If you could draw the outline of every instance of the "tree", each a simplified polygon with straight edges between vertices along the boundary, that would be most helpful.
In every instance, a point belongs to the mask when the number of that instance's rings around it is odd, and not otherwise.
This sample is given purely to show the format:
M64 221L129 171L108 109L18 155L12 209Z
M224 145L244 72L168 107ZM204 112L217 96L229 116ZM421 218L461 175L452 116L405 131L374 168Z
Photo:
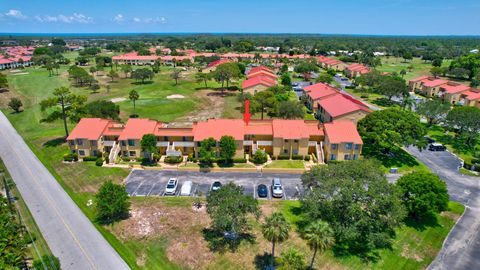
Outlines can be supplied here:
M0 88L7 88L8 86L8 81L6 75L5 75L2 73L0 73Z
M281 84L284 86L291 86L292 81L290 75L288 73L284 73L283 75L282 73L281 80Z
M416 110L417 113L427 118L428 124L429 125L431 125L445 118L447 114L450 109L451 105L438 99L434 99L430 100L424 101L417 105Z
M55 89L53 93L54 97L48 98L40 102L41 110L44 111L48 108L56 108L60 107L60 110L57 109L53 111L44 119L41 121L51 122L61 118L63 120L65 132L65 137L68 137L69 134L67 124L67 118L75 120L76 114L86 101L86 97L77 95L71 93L69 89L65 87L61 87Z
M279 103L278 104L278 109L277 107L278 115L278 116L284 119L303 119L305 113L304 110L304 105L298 101L290 100L286 100L288 101L283 101Z
M149 160L152 161L152 155L157 154L158 154L159 150L157 146L156 147L157 141L156 136L153 134L144 134L140 142L141 148L141 150L147 155L148 155Z
M313 269L313 266L317 251L323 252L333 246L335 242L334 233L333 229L329 225L328 223L321 220L317 220L307 226L305 230L305 234L304 237L308 243L309 247L314 251L311 261L310 265L310 269Z
M410 111L402 110L398 108L390 108L384 110L374 111L358 122L358 130L364 143L364 148L381 154L390 154L392 150L399 147L413 145L423 148L427 145L423 137L426 135L426 129L421 123L418 115Z
M254 94L252 107L253 111L261 112L261 118L263 121L264 117L264 113L267 112L267 109L271 109L275 108L276 100L274 94L270 91L261 91Z
M211 76L210 74L201 72L199 72L195 74L196 81L199 82L203 82L205 84L205 88L208 88L207 82L210 80Z
M447 126L452 129L456 129L462 140L464 140L466 145L470 147L474 147L477 139L480 132L480 109L476 107L465 106L463 107L456 107L447 114L446 121Z
M272 270L274 267L275 244L280 243L288 239L289 235L290 226L281 212L275 212L270 216L265 218L265 222L262 225L262 233L265 238L272 243L271 266Z
M437 213L447 210L448 206L449 198L447 187L445 182L441 180L438 176L430 172L413 172L399 178L396 184L401 189L402 201L409 215L417 219L428 216L432 216Z
M170 75L171 78L175 80L175 85L179 84L178 83L178 79L182 78L181 77L181 70L177 69L174 69Z
M131 72L131 77L135 79L136 80L141 80L142 84L146 82L144 81L148 79L150 80L153 79L154 74L150 69L146 68L140 68Z
M61 265L59 259L53 255L44 255L39 259L33 261L33 268L36 270L57 270L61 269Z
M282 270L303 270L305 269L305 265L304 256L297 250L293 248L290 248L285 251L282 251L279 261L280 265L277 269Z
M51 40L51 43L56 46L66 46L66 42L62 39L58 38L55 38Z
M216 140L210 137L211 138L204 139L200 144L199 157L200 164L201 163L204 165L210 165L213 163L215 156L214 152L213 154L213 149L216 145Z
M222 136L219 142L220 151L219 152L220 157L226 162L227 162L231 161L235 154L236 150L236 144L235 139L231 136L224 135L226 136Z
M89 68L89 70L92 76L97 72L97 71L96 67L93 66Z
M121 68L121 70L124 74L125 78L129 77L128 76L129 73L130 75L132 71L132 67L129 65L122 65Z
M120 110L119 105L116 104L111 101L103 100L98 100L86 104L82 109L85 115L85 116L89 117L100 118L108 119L119 120L119 116Z
M403 53L402 58L403 58L406 63L407 61L408 60L412 60L413 58L413 56L411 52L409 51L407 51Z
M317 84L318 83L320 82L329 84L330 83L333 81L333 76L327 73L320 73L316 80Z
M139 98L139 95L137 91L133 90L132 89L129 93L129 99L133 102L134 112L135 114L135 110L136 100L140 99Z
M407 73L405 69L402 69L400 72L401 77L403 78Z
M247 215L252 214L257 218L259 217L258 201L251 196L243 194L243 187L235 185L233 182L229 182L220 189L214 192L210 192L207 196L207 211L212 221L212 228L218 232L227 232L237 236L245 232L249 229L249 223L248 225Z
M118 73L112 69L112 70L109 71L108 76L109 78L110 76L112 83L114 80L114 79L119 77Z
M372 160L354 160L350 161L330 164L329 166L315 166L309 171L303 173L301 180L304 188L309 190L302 201L303 214L311 221L322 220L328 223L334 231L337 248L357 253L367 253L376 248L384 248L389 246L395 234L395 228L398 227L406 214L400 200L400 195L395 186L387 181L379 164Z
M17 113L19 113L21 110L22 105L23 107L22 101L18 98L14 98L16 97L12 98L11 99L8 104L9 107Z
M432 61L432 66L437 67L441 67L442 65L443 59L438 57L436 59L435 57Z
M469 77L470 71L468 69L462 68L454 68L448 71L448 73L449 75L459 79L461 79L465 77Z
M264 164L268 159L267 153L263 150L261 149L257 149L253 156L252 155L251 161L256 164Z
M318 72L319 68L318 67L314 62L310 61L304 61L297 65L294 69L294 71L298 73L303 74L304 78L308 79L311 72Z
M468 70L468 75L469 79L472 79L477 73L480 69L480 54L472 54L474 53L463 56L462 56L452 62L450 66L451 69L458 68L462 68Z
M443 68L434 66L434 68L433 66L430 70L430 72L436 79L439 75L443 74Z
M109 224L129 217L130 204L128 193L127 193L124 185L114 184L110 179L101 186L99 190L95 196L96 210L96 220L103 224Z
M1 239L0 250L0 266L3 269L24 269L25 265L25 259L28 241L25 237L24 230L21 225L15 218L16 214L15 207L8 203L7 199L2 195L0 198L0 233Z
M218 65L213 73L213 78L222 84L222 91L224 87L224 83L226 82L227 89L229 86L230 80L235 79L237 79L241 77L241 73L239 67L236 63L232 62L229 62Z
M382 76L380 81L376 87L378 92L388 97L389 101L394 96L401 97L399 96L404 96L408 95L408 89L405 80L400 77L392 76Z

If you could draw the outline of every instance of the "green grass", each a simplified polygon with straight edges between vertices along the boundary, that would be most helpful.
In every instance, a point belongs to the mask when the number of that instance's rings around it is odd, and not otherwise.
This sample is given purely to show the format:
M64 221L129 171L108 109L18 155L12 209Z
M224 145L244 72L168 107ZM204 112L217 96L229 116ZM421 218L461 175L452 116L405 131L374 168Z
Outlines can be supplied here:
M419 58L415 58L406 62L402 58L398 57L381 57L382 65L376 67L377 70L383 72L387 72L391 73L395 72L399 74L401 70L406 69L407 73L403 78L408 81L413 78L425 75L430 75L430 70L432 67L431 63L425 63ZM441 66L449 66L451 60L444 60ZM410 65L414 67L410 72L408 68Z
M265 166L265 168L279 168L298 169L304 169L304 162L301 160L276 160L271 163Z
M480 175L473 172L464 168L460 168L459 171L461 173L468 176L480 177Z
M415 171L425 171L429 172L430 170L422 163L413 156L408 153L403 149L399 148L392 150L391 155L389 156L381 155L372 152L368 147L364 147L363 152L363 156L367 158L372 158L377 160L380 162L382 170L387 174L391 168L397 168L399 173L403 174Z

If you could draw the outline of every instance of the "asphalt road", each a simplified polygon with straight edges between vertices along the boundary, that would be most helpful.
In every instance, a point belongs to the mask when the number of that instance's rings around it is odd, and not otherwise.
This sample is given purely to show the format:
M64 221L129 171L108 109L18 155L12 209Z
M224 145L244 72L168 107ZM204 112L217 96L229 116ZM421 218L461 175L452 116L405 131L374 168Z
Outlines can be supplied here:
M270 186L273 178L280 178L283 187L284 195L282 199L289 200L297 200L303 192L299 174L250 173L238 172L207 172L209 173L200 172L165 170L158 171L140 170L132 170L126 180L126 189L130 196L165 196L164 193L167 181L171 178L177 178L179 183L177 189L176 195L178 197L182 186L185 181L192 181L192 188L190 196L199 195L205 195L210 191L212 183L219 180L223 185L229 182L233 182L238 185L241 185L244 189L244 193L258 198L257 189L258 185L263 184L269 188L268 196L264 199L272 200Z
M461 163L459 159L447 151L441 152L434 152L426 150L421 152L411 146L408 151L415 156L435 173L439 175L447 184L450 196L452 200L460 202L466 206L464 214L450 233L446 240L442 249L428 269L454 270L467 269L480 269L480 190L479 188L480 178L468 176L462 174L457 171Z
M124 261L102 236L38 159L29 148L21 137L12 126L4 114L0 111L0 155L48 244L53 253L60 260L62 269L82 270L89 269L98 269L115 270L130 269Z

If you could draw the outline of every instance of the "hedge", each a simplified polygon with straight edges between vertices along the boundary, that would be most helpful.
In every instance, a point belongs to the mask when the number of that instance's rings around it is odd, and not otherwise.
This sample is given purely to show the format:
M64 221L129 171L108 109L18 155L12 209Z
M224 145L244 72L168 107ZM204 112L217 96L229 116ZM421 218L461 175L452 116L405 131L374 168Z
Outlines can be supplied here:
M179 163L183 161L183 156L169 156L165 157L164 161L165 163L174 164Z
M292 155L292 160L303 160L304 157L301 155Z
M63 158L64 158L64 161L68 161L70 162L74 161L78 161L78 154L74 153L67 153L69 154L65 154Z
M281 154L277 156L277 160L286 160L290 159L290 156L289 155Z
M130 160L130 157L126 157L124 156L120 159L122 159L122 161L126 162L130 162L131 158Z
M244 158L234 158L233 161L235 163L245 163L248 161Z
M306 161L310 161L311 157L310 155L306 155L305 157L304 155L304 160Z
M89 162L92 161L98 161L96 160L100 157L94 156L87 156L83 158L83 161Z
M103 160L100 156L100 158L97 158L95 163L97 167L98 166L102 166L103 164Z

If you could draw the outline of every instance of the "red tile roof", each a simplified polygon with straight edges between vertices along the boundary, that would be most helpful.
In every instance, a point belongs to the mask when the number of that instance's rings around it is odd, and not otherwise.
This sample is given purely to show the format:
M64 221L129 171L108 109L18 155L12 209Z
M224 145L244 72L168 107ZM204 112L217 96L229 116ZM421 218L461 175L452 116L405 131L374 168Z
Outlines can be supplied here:
M448 82L447 80L439 79L429 79L431 78L427 79L426 80L423 84L423 86L430 87L436 87L447 83Z
M429 76L422 76L409 80L409 82L413 82L412 83L421 81L429 78Z
M480 99L480 90L478 89L473 89L469 91L467 91L461 94L464 94L468 100L476 100Z
M120 134L119 140L136 139L140 139L146 134L154 134L156 130L157 126L161 126L163 124L157 121L143 118L130 118L126 123L124 131Z
M452 83L450 82L445 84L440 87L441 91L442 89L446 92L450 94L454 94L459 93L466 91L470 89L470 87L462 84L456 83Z
M256 76L252 78L250 78L242 82L242 88L245 89L258 85L263 85L267 87L275 86L277 83L270 78L265 76Z
M211 137L219 141L222 136L227 135L231 136L235 138L235 140L244 140L244 121L241 119L210 119L205 122L198 122L193 124L194 141L201 141Z
M194 136L192 128L173 128L157 127L157 128L154 134L157 136L169 136L188 137L192 137Z
M305 124L304 120L287 120L275 119L272 121L273 129L273 136L276 137L286 139L292 139L309 138L310 134L309 130L305 128Z
M304 90L307 94L312 100L316 100L332 95L339 93L339 91L333 87L330 86L324 83L319 83L311 85L304 87Z
M347 121L333 121L335 122L326 123L324 124L325 134L328 139L329 143L345 143L364 144L357 130L356 126L353 122Z
M249 78L252 78L256 76L265 76L271 78L272 80L276 80L277 78L278 77L274 74L268 71L262 70L254 72L248 72L250 73L246 76Z
M82 118L67 138L67 140L81 139L94 140L98 140L101 136L107 126L112 121L98 118Z
M272 135L273 133L272 121L266 120L251 120L248 125L245 125L245 134L254 135Z
M264 71L269 72L273 74L275 72L269 68L265 66L261 65L261 66L254 67L250 69L248 74L255 73L255 72Z
M318 100L317 104L321 107L332 117L337 117L342 115L360 110L367 112L371 112L371 110L361 102L352 98L347 95L341 94L337 94Z

